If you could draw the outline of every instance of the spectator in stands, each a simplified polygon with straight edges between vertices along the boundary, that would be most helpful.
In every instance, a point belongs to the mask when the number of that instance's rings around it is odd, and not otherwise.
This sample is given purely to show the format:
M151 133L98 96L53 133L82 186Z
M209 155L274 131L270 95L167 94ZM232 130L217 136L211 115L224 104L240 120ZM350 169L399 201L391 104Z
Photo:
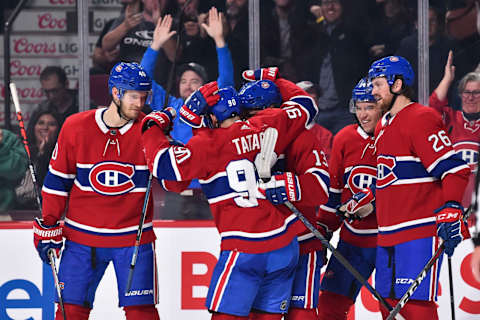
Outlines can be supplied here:
M90 74L109 74L109 72L112 68L119 60L120 54L119 56L120 51L118 46L111 50L104 50L102 47L102 42L105 34L109 32L115 20L116 19L112 19L106 22L97 40L92 56L92 67L90 70Z
M272 9L265 12L261 17L261 53L262 57L261 61L262 65L269 66L273 65L278 66L283 77L295 82L299 80L300 67L302 67L301 62L308 54L315 39L313 31L308 23L308 12L304 6L302 1L286 0L274 0L275 5Z
M223 14L219 13L214 7L209 11L208 24L201 24L210 37L214 39L217 49L219 76L217 80L219 87L233 86L233 67L230 52L225 42L223 34ZM195 63L190 63L180 66L177 85L179 97L169 96L168 105L174 107L178 114L179 109L184 103L185 99L207 81L207 75L205 69L201 66ZM154 69L157 56L161 46L177 32L171 31L172 17L168 15L159 20L155 30L152 43L145 53L141 63L147 73L152 74ZM171 134L173 138L184 143L188 141L192 135L191 127L183 123L177 118L174 123L173 130ZM151 107L156 110L164 108L166 90L154 80L152 87L152 100ZM165 69L164 74L169 74Z
M177 66L193 62L198 64L204 67L206 71L206 82L215 79L218 72L217 68L216 51L216 46L214 40L207 35L205 29L201 28L201 24L206 22L208 13L204 13L198 14L198 12L191 9L185 12L181 19L182 25L180 29L180 44L177 56Z
M478 161L478 154L480 143L480 73L475 72L471 72L462 77L458 86L458 91L462 102L461 111L455 110L450 107L447 95L449 89L455 78L455 67L453 64L453 53L450 51L445 65L443 78L430 97L429 102L429 106L437 110L441 115L443 119L454 148L457 153L466 162L470 165L472 172L462 203L463 207L468 207L471 203L471 197L473 190Z
M27 132L27 138L29 142L31 157L35 171L37 183L37 187L41 187L48 170L49 163L57 140L60 127L60 119L57 114L48 110L37 112L30 120ZM35 192L33 182L31 178L31 174L28 169L20 183L15 189L17 200L17 209L38 209L35 197ZM41 190L37 190L39 195Z
M446 36L444 32L444 16L441 10L430 5L428 14L429 24L429 61L430 65L429 82L429 92L430 94L443 77L442 69L437 67L445 65L449 51L454 48L454 44ZM402 56L408 60L415 72L415 84L419 84L417 83L418 66L418 32L414 32L402 40L395 54L396 55ZM416 90L416 85L414 87Z
M320 111L316 122L328 129L334 134L347 125L354 122L353 115L349 112L348 105L352 90L358 80L366 73L368 66L368 45L363 41L364 35L361 31L349 26L346 22L350 18L344 11L343 0L322 0L321 7L324 19L318 25L316 45L310 57L304 61L305 78L319 85L320 93L318 104Z
M133 62L140 62L145 51L150 45L152 41L152 35L157 21L164 11L166 4L166 0L134 0L126 5L124 16L123 14L113 22L111 29L103 38L102 43L102 49L108 51L114 50L119 44L120 56L120 61ZM167 45L162 49L166 50L170 49L174 50L174 46L170 47ZM173 61L173 57L169 56L172 51L166 53ZM141 5L143 3L143 10Z
M392 55L396 52L401 40L413 33L414 29L411 20L411 14L408 10L406 0L386 0L378 5L380 5L378 12L380 12L380 17L372 20L372 44L369 51L372 59L376 60L382 57Z
M226 0L225 3L226 29L226 41L232 53L232 57L234 68L235 86L240 87L243 81L241 74L243 70L249 69L249 32L248 9L248 0Z
M59 125L62 126L67 117L79 111L78 98L78 94L77 90L68 89L68 80L65 71L60 66L48 66L40 73L40 81L42 89L46 97L46 100L40 103L38 107L32 112L32 118L36 117L36 113L47 110L55 113L59 115L60 121Z
M4 212L13 208L15 203L15 193L14 189L24 175L26 171L28 163L27 156L22 143L15 134L5 129L0 129L0 214L0 220L10 220L8 214Z
M180 195L174 192L168 192L165 196L165 207L161 218L168 219L212 219L208 204L201 190L198 181L194 180L187 190ZM208 24L201 25L216 44L219 75L217 81L219 87L233 86L233 67L231 55L223 35L223 14L218 12L213 6L208 13ZM196 90L207 81L207 74L204 68L196 63L189 63L180 66L177 85L179 96L168 95L168 105L174 108L178 113L185 100ZM172 18L169 14L159 20L155 29L152 43L145 53L141 63L147 73L153 74L157 57L161 46L177 32L171 30ZM178 116L175 120L171 137L183 143L187 143L192 136L192 127L180 121ZM166 90L154 80L152 86L152 108L156 110L162 109L165 105ZM164 70L164 74L169 73Z

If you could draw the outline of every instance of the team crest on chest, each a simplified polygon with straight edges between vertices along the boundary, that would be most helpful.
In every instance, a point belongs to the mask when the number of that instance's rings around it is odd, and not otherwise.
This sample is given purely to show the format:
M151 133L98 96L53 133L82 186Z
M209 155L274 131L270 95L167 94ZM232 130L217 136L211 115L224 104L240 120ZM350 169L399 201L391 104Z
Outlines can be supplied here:
M395 182L399 178L394 174L394 169L396 165L396 160L394 157L386 156L377 156L377 179L376 184L377 188L383 188Z
M479 146L479 142L464 141L463 142L459 142L454 144L454 148L456 153L460 155L463 160L469 164L470 168L475 172L476 172L478 160L479 152L478 154Z
M375 167L363 165L355 166L350 172L348 177L347 184L349 188L353 194L360 192L363 189L369 187L373 183L375 183L376 179L377 171Z
M115 162L101 162L92 167L89 174L89 182L94 191L104 195L118 195L126 193L136 187L132 179L135 172L135 167L131 164Z

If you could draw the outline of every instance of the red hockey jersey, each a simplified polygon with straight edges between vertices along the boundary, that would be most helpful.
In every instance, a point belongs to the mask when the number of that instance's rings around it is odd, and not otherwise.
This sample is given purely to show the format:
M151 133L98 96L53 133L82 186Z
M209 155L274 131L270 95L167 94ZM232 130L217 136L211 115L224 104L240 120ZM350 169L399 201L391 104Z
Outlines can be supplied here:
M469 164L472 171L462 202L463 207L468 207L471 203L471 197L473 193L475 179L475 175L477 168L479 147L480 145L480 119L473 121L466 119L461 111L455 110L448 105L448 99L440 101L434 91L429 100L429 105L441 114L446 127L453 144L455 151L461 156L463 160Z
M470 171L468 165L455 153L441 118L435 110L416 103L411 103L393 117L387 112L376 126L375 143L377 158L376 204L378 225L378 246L389 246L408 241L436 235L436 227L434 210L440 207L447 201L461 201Z
M320 141L316 132L312 130L306 130L299 135L288 147L285 153L279 156L279 160L272 171L278 170L282 172L289 171L295 173L298 177L301 193L301 200L293 203L302 214L316 227L317 211L319 206L326 203L328 199L328 191L329 181L328 166L325 149L330 147L322 144L326 141ZM300 248L302 254L315 250L319 250L323 248L322 243L308 230L298 237Z
M258 199L257 182L258 178L253 161L259 152L263 133L267 127L275 127L279 134L275 150L276 154L281 154L289 144L307 127L311 127L316 111L316 107L311 98L306 96L298 96L285 103L283 109L271 109L263 111L247 121L238 121L228 128L221 128L200 131L184 146L171 146L160 128L155 126L143 133L142 141L145 148L148 165L155 177L168 180L183 181L198 177L211 208L215 223L221 238L221 250L237 250L249 253L259 253L271 251L285 246L301 232L305 230L304 226L288 209L275 206L265 199ZM285 93L281 95L285 98Z
M64 235L67 239L89 246L102 247L122 247L134 245L140 217L144 200L149 173L140 141L141 137L140 122L144 116L143 112L136 121L131 121L120 129L109 129L101 119L106 107L74 114L67 119L61 130L42 189L43 205L43 217L46 225L52 225L65 214ZM155 237L152 224L152 201L150 197L142 238L142 244L154 241Z
M329 165L330 181L330 192L329 201L326 206L322 206L322 214L334 214L337 206L351 198L356 193L376 182L376 158L373 152L374 145L374 141L357 123L346 127L337 133L334 139ZM365 248L377 246L377 224L375 212L363 219L351 222L345 221L341 229L340 236L343 240L353 245Z

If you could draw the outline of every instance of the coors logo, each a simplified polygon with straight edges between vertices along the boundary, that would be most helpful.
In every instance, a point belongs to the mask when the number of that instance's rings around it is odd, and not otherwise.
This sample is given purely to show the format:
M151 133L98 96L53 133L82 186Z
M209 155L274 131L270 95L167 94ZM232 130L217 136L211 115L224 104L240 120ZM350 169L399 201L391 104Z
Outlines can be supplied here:
M50 13L44 13L42 14L38 14L37 16L38 22L38 26L40 30L51 30L62 31L66 30L67 25L67 21L64 15L63 17L54 16Z

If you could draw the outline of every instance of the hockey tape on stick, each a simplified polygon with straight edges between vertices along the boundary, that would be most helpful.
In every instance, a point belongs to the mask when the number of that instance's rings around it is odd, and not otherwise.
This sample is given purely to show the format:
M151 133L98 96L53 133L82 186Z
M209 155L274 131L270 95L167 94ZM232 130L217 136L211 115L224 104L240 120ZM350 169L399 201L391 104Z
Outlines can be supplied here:
M48 252L49 263L51 267L53 278L59 301L59 305L61 309L62 315L64 320L68 319L66 317L63 300L61 291L62 289L58 277L58 273L56 267L55 258L56 254L54 249L50 249Z
M34 192L38 208L41 212L42 209L41 200L39 192L39 188L38 183L36 177L34 166L32 160L25 127L19 101L17 89L15 83L10 83L9 85L12 98L15 107L17 119L18 121L21 135L23 144L29 161L29 169L33 183L34 187Z
M272 165L276 162L276 156L274 152L275 147L278 136L278 132L276 128L268 127L264 132L263 138L261 142L261 148L259 154L255 160L255 164L260 178L268 180L271 176L271 169Z
M324 246L330 250L332 254L353 276L375 296L380 302L383 307L387 310L392 313L394 309L385 299L383 299L376 289L372 287L369 283L350 263L336 248L332 246L329 242L305 217L291 202L288 201L284 203L315 236L321 241ZM406 319L397 312L392 319L404 320Z
M440 246L436 251L432 257L427 263L423 269L422 269L417 277L413 282L409 288L399 301L393 310L391 310L387 320L393 320L396 316L409 300L420 284L424 279L429 271L443 253L444 249L444 243L442 242Z

